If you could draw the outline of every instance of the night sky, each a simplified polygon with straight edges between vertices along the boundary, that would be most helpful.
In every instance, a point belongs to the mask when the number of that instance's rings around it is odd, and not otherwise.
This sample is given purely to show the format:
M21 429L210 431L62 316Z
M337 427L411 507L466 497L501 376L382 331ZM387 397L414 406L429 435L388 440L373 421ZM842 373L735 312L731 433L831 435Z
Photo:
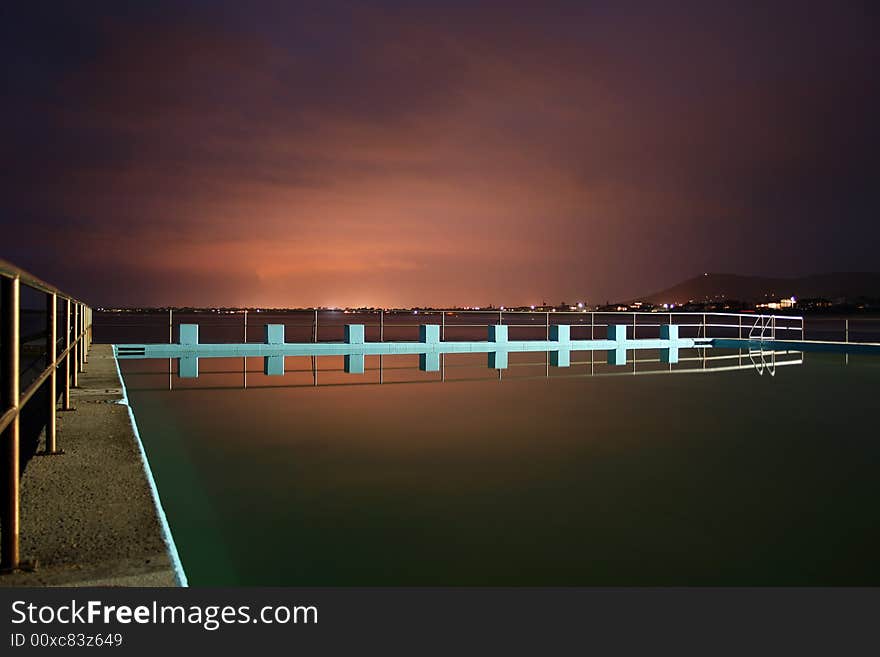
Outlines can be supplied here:
M1 256L96 305L497 305L584 300L594 304L652 292L706 271L785 276L878 269L878 153L880 149L880 16L875 2L655 2L443 2L166 2L5 2L0 10L0 51L3 57Z

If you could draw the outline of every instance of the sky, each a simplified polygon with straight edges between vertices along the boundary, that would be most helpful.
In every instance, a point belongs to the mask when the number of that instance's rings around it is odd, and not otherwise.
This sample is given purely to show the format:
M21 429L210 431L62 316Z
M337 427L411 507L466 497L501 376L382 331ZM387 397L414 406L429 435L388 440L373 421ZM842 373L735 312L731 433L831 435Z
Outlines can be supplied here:
M0 11L0 54L3 60L0 256L96 306L126 305L371 306L512 305L580 300L597 304L650 293L704 272L786 276L879 269L878 193L880 9L872 2L406 2L52 2L4 3Z

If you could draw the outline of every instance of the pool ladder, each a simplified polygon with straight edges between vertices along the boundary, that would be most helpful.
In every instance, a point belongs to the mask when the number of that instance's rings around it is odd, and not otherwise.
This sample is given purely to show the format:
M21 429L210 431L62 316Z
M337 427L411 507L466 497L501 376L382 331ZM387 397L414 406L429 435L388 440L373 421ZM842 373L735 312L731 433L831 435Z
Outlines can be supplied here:
M755 321L749 332L748 338L762 340L770 339L771 340L775 339L776 331L776 324L774 316L770 316L758 315L755 319Z
M749 340L758 340L763 341L767 339L775 339L775 317L760 315L755 318L755 321L749 332L748 336ZM749 358L759 375L763 375L765 371L771 376L775 376L775 351L771 351L771 358L769 363L765 355L766 353L763 348L753 349L750 345L749 350Z

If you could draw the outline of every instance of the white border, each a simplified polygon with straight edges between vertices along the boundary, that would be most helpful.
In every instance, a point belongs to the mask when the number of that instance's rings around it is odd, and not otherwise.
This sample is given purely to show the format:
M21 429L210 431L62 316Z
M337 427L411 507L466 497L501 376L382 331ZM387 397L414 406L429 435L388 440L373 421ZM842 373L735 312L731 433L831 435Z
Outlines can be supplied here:
M122 398L115 403L127 406L130 422L136 439L145 473L150 487L155 509L158 515L163 539L168 551L178 586L185 587L189 586L187 578L163 508L155 481L138 429L135 417L127 395L127 391L116 354L115 345L110 345L113 353L113 357L122 392Z

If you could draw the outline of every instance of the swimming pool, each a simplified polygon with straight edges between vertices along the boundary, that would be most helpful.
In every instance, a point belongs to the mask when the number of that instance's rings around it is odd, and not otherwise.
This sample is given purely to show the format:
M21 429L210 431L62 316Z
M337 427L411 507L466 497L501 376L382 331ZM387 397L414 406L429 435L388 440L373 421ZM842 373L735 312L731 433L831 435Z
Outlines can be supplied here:
M674 365L659 362L655 351L635 352L636 375L584 353L574 354L569 368L550 368L547 353L511 354L507 370L487 368L486 354L446 354L440 372L421 372L417 355L385 355L367 356L363 375L346 374L342 356L286 357L284 379L265 375L261 358L202 358L198 378L180 379L169 360L120 360L121 372L189 583L216 585L859 585L880 583L880 531L875 515L880 485L875 475L880 456L874 417L880 362L875 356L692 348Z

